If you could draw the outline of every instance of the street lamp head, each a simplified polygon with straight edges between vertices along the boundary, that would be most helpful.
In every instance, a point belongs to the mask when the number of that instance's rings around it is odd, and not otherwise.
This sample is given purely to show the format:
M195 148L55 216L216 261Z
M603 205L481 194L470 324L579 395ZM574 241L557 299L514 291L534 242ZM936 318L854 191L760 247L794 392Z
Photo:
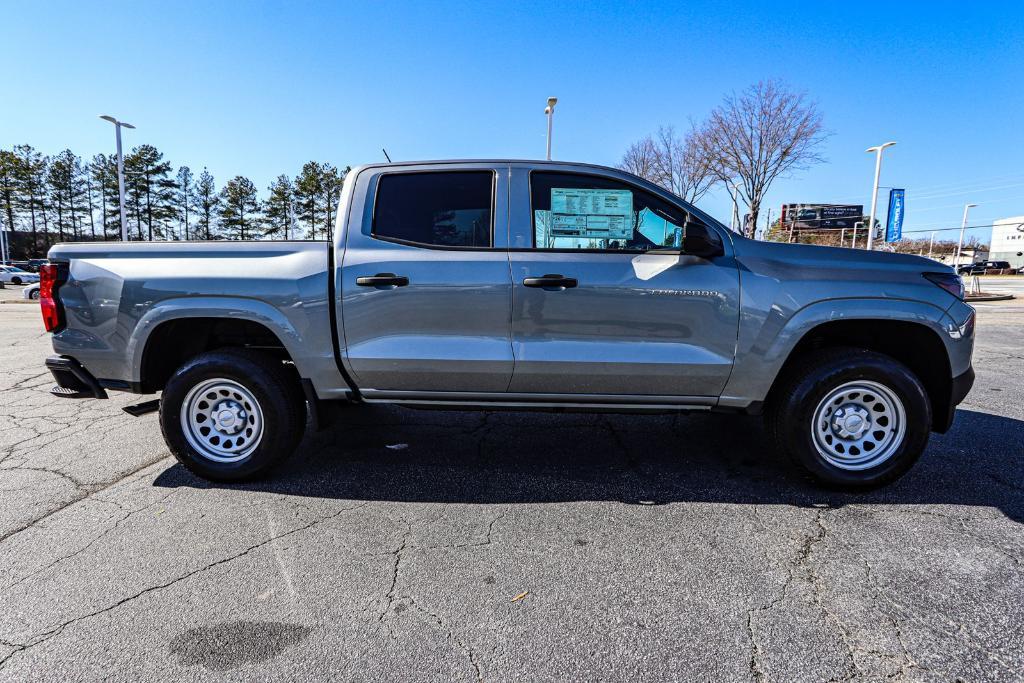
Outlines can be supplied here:
M552 108L556 105L557 101L557 97L548 97L547 102L548 107Z
M978 204L974 203L970 203L965 205L965 209L973 208L974 207L978 206Z
M869 147L865 152L878 152L886 148L898 144L894 141L890 141L881 145Z
M109 122L117 126L130 129L136 129L133 125L125 122L119 121L115 118L111 116L107 115L101 115L98 117Z

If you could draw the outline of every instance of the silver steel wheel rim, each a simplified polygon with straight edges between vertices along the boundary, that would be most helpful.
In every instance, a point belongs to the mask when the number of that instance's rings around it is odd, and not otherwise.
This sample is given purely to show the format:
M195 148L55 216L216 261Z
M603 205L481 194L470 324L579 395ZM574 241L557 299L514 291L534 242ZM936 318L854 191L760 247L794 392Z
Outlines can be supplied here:
M189 391L183 403L181 414L181 424L187 441L202 457L218 463L233 463L247 458L259 444L263 434L264 421L261 406L252 393L242 385L230 379L214 378L199 383Z
M813 414L811 429L812 440L817 451L828 463L843 470L856 471L873 468L888 460L898 450L904 439L906 431L906 420L903 404L892 390L878 382L859 380L845 383L829 392L819 403Z

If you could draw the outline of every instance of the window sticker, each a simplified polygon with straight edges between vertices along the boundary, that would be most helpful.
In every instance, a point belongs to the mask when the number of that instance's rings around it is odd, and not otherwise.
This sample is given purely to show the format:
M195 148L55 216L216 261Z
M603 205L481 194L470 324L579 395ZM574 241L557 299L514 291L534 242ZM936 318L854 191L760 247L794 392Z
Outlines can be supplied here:
M572 238L618 240L626 240L631 237L633 228L633 193L629 190L585 189L575 188L551 188L550 223L548 227L548 238Z

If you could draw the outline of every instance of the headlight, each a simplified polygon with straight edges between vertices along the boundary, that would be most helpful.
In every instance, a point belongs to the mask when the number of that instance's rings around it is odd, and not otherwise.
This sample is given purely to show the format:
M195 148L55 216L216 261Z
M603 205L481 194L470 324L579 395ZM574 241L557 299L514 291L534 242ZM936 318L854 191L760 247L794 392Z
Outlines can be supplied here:
M964 300L965 289L963 281L960 276L950 272L928 272L921 274L927 279L959 299Z

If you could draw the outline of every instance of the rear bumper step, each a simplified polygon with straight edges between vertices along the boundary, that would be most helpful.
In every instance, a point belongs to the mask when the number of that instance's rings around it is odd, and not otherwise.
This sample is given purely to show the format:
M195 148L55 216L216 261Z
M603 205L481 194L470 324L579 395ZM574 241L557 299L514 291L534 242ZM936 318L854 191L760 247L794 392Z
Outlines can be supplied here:
M59 355L47 357L45 364L58 384L50 390L52 395L64 398L87 398L108 399L107 394L94 377L74 358Z

